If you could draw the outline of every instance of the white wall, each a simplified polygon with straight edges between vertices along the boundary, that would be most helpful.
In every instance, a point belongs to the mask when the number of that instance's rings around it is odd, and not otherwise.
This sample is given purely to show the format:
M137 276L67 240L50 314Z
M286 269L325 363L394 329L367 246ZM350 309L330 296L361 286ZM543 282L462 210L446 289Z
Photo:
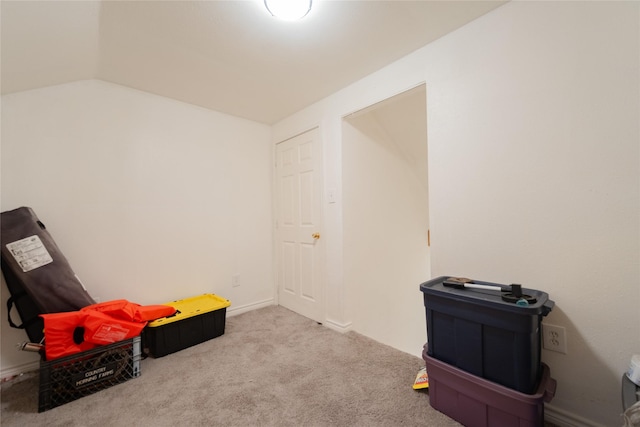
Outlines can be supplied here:
M348 284L350 298L361 302L352 306L353 328L366 335L409 353L420 354L425 340L424 306L420 298L416 298L416 286L430 274L427 235L428 227L426 97L423 87L413 94L404 94L345 120L343 127L343 168L344 282Z
M32 207L47 227L92 296L103 301L124 298L140 304L156 304L206 293L214 293L231 300L230 312L272 303L273 296L271 196L271 132L268 126L115 85L90 80L2 96L1 210L6 211L23 205ZM2 329L1 369L4 373L24 363L36 360L35 354L15 351L14 343L28 339L24 332L10 329L5 320L0 322ZM231 287L231 276L240 274L240 287ZM8 290L2 284L2 300L6 301ZM0 307L0 317L5 318L5 309Z
M640 5L636 2L511 2L274 126L272 141L280 141L319 124L324 143L325 188L337 191L338 203L326 205L323 235L327 246L326 319L335 326L361 328L354 309L362 294L348 299L354 285L344 278L358 274L343 264L343 218L352 214L342 202L342 117L426 81L429 142L429 190L433 275L453 274L506 283L517 282L548 292L558 305L545 321L568 328L568 355L543 351L542 358L558 381L558 391L547 412L556 420L568 419L583 425L620 425L620 379L632 353L640 352L640 270L640 154L639 150L640 40ZM232 300L232 307L251 307L271 301L272 292L269 128L261 125L105 83L88 81L2 96L2 211L28 204L41 216L91 293L103 300L125 297L139 303L157 303L202 292L215 292ZM14 352L13 343L25 338L2 325L2 370L34 355ZM423 341L399 328L376 338L404 349L422 345ZM241 288L230 288L230 275L241 274ZM416 282L416 300L422 298Z
M512 2L273 126L276 141L320 122L324 137L326 166L325 186L341 189L345 175L340 169L343 162L341 117L426 81L429 149L429 207L432 235L432 276L451 274L504 283L518 283L548 292L557 305L545 322L567 328L568 355L543 351L542 358L559 384L556 395L547 409L548 418L562 425L621 425L620 381L632 354L640 352L640 143L640 65L640 4L636 2ZM353 284L345 280L352 267L342 264L348 234L341 221L349 217L347 200L326 207L325 235L331 236L328 252L341 255L328 258L328 316L348 326L354 319L353 305L366 303L365 297L353 302L345 298ZM376 339L387 343L396 342L394 335L405 336L401 328ZM422 298L416 283L416 299ZM371 265L384 260L370 259Z

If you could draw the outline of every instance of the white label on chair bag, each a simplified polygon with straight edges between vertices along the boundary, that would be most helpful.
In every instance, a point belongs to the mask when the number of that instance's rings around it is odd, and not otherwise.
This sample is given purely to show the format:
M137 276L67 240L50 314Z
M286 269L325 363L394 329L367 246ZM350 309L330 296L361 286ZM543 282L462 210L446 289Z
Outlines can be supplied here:
M6 246L24 272L30 271L54 261L41 241L38 235L34 235L8 244Z

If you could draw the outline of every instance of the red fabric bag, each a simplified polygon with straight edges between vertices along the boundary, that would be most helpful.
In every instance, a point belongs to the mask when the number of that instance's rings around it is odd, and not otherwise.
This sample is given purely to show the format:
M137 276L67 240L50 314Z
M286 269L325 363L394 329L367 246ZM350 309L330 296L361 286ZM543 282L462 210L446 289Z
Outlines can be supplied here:
M73 312L69 312L46 314L39 314L44 319L45 341L45 356L47 360L51 360L73 354L92 349L99 345L84 340L84 331L82 327L86 313L78 311Z
M102 345L106 345L138 336L146 325L146 322L136 322L119 319L98 311L84 310L74 312L56 313L39 315L44 319L45 355L47 361L89 350Z
M104 313L118 319L133 321L136 309L138 305L123 299L118 300L114 300L90 305L83 308L79 311L95 311Z
M121 299L90 305L80 310L83 311L98 311L109 315L116 318L130 321L145 322L168 316L175 314L176 309L170 306L164 305L150 305L144 306Z
M139 306L136 311L135 315L134 320L139 321L150 321L165 317L173 316L177 311L174 307L166 305L147 305L145 306Z
M119 319L98 311L88 310L84 312L85 316L83 323L84 330L84 340L94 344L106 345L138 336L146 325L147 322L136 322ZM45 330L45 338L46 336L46 328Z
M164 305L155 305L141 306L123 299L109 301L90 305L78 311L40 315L44 320L45 354L46 359L50 360L92 349L100 345L106 345L138 336L149 321L175 314L176 308Z

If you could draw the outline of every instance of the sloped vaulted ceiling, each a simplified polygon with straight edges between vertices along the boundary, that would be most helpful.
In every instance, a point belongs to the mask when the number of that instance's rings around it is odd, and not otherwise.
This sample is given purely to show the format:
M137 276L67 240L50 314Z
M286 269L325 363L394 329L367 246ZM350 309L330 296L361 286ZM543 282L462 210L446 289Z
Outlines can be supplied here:
M371 73L501 5L505 1L366 1L315 0L313 10L306 19L295 22L281 22L268 15L261 0L205 1L58 1L19 1L4 0L0 3L1 25L2 94L78 80L96 78L190 103L263 123L271 124Z

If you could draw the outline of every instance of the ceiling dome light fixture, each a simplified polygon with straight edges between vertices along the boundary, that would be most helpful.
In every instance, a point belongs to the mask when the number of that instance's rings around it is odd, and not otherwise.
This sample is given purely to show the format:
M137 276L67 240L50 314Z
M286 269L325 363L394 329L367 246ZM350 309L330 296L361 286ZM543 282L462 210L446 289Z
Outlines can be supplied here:
M312 5L312 0L264 0L265 7L266 7L270 14L277 18L290 21L302 19L304 17L310 12Z

